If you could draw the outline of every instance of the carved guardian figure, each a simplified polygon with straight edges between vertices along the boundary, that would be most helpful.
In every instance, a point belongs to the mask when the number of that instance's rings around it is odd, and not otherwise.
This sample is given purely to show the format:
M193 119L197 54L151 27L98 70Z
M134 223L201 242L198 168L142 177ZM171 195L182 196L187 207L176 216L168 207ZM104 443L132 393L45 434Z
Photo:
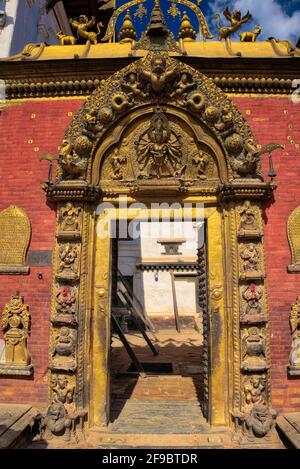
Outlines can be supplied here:
M28 309L28 305L24 304L24 299L18 291L16 294L12 296L11 300L5 305L2 317L2 324L1 324L4 335L5 347L5 364L15 366L29 366L31 359L27 346L27 339L30 332L30 315Z

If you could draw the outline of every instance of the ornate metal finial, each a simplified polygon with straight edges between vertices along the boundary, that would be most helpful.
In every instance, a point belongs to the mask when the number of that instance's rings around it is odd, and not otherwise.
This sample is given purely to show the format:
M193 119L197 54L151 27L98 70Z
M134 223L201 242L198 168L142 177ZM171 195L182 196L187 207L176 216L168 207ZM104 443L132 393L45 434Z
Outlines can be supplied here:
M191 24L189 17L186 11L183 11L183 16L181 21L181 25L179 29L179 39L181 39L185 42L191 42L195 40L196 38L196 32L195 30Z
M170 51L177 52L181 54L182 52L176 44L175 39L173 35L168 29L162 10L161 11L159 0L155 0L150 19L149 23L145 32L143 32L140 39L133 48L134 50L140 49L154 51Z
M134 41L136 37L136 31L133 25L132 19L130 15L130 10L128 9L124 18L124 20L121 28L119 33L121 42L124 43L130 42L130 43L134 42Z
M147 36L155 36L157 35L164 36L168 34L168 29L161 9L160 6L159 0L155 0L154 2L154 6L152 11L150 21L146 31Z

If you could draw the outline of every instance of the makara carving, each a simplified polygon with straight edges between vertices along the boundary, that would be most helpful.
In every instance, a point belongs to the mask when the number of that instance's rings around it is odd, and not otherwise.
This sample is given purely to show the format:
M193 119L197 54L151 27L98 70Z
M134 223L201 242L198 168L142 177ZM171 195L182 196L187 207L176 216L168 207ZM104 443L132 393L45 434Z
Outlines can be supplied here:
M300 375L300 295L292 306L290 313L290 322L292 338L292 348L290 353L288 370L290 375Z
M18 291L5 306L3 311L2 320L2 328L5 342L4 361L0 363L0 374L30 375L33 371L33 367L31 364L31 359L27 344L27 340L30 333L30 317L28 305L24 303L24 299Z
M243 332L242 339L242 367L244 370L255 371L264 370L268 367L266 360L266 339L263 331L254 326Z

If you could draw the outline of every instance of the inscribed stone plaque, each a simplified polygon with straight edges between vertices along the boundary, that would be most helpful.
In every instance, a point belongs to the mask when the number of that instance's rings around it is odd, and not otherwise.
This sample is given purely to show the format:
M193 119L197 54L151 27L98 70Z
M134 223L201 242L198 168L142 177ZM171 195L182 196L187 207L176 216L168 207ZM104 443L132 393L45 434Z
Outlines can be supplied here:
M25 265L26 252L29 244L31 232L30 222L25 212L21 209L15 206L11 206L1 212L0 213L0 273L7 273L11 274L18 273L26 273L29 271L29 267Z
M300 206L297 206L291 214L288 219L287 228L288 234L288 238L290 246L292 258L292 265L288 266L288 272L300 272Z

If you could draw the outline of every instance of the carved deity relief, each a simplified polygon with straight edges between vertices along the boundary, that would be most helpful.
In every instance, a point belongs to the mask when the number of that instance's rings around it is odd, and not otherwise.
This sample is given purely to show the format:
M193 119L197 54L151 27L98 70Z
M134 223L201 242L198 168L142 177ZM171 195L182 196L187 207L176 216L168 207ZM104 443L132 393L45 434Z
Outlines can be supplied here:
M77 278L79 274L79 258L80 246L75 244L70 243L66 243L60 245L58 249L58 260L57 277L69 279Z
M127 144L127 140L123 139L121 146L119 147L114 148L110 161L112 167L113 173L113 179L118 180L119 180L123 179L124 175L123 171L126 167L127 159L127 151L128 149Z
M252 327L247 330L243 331L242 340L242 367L244 370L257 371L266 369L267 365L266 360L266 339L263 331L256 327Z
M288 272L300 272L300 205L294 209L294 210L290 215L288 219L287 228L288 238L290 246L291 252L291 265L288 266Z
M292 348L290 353L289 362L289 374L300 375L300 295L292 306L290 313L290 322L292 338Z
M31 373L32 366L30 366L31 360L27 345L27 339L30 333L30 316L27 304L24 303L24 299L18 291L5 306L3 312L1 325L4 334L5 348L5 361L1 364L1 368L6 367L13 369L15 367L19 369L19 374L29 374ZM22 367L25 371L22 373ZM10 374L8 368L8 374Z
M80 236L81 216L81 208L76 206L71 202L67 202L65 206L60 209L59 222L59 237L76 237Z
M170 65L167 60L166 57L160 54L154 54L151 60L150 64L150 68L143 66L139 67L139 76L149 84L148 89L150 92L159 93L165 92L168 84L174 80L179 74L179 67L177 63Z
M77 300L77 296L78 292L76 287L68 285L57 286L57 291L55 301L56 301L55 308L55 314L53 322L60 323L68 323L75 324L77 323L76 312Z
M251 205L250 201L246 200L242 208L239 213L240 217L240 223L238 233L239 237L245 237L243 238L251 237L255 237L260 236L260 231L258 221L259 214L257 212Z
M263 375L258 375L246 376L244 377L242 386L243 392L242 396L243 400L242 407L245 412L250 411L254 405L265 405L267 402L266 388L267 382L267 377L264 373Z
M52 396L53 402L59 402L63 404L70 411L74 411L74 395L75 391L74 376L72 379L70 376L62 375L54 374L56 375L52 375L51 386Z
M30 222L25 212L16 206L11 206L0 212L0 224L1 228L0 233L0 273L28 273L29 269L25 262L26 253L28 248L31 232Z
M139 141L136 142L136 147L137 159L140 171L139 178L151 178L155 177L159 179L162 177L181 176L185 170L182 160L182 145L179 136L171 132L170 126L166 115L158 108L153 116L149 128L140 137Z
M55 340L53 347L52 354L52 362L50 368L53 369L58 369L70 371L74 371L76 368L75 351L76 337L75 339L76 334L75 331L67 327L61 327L56 335Z
M259 247L254 243L249 243L241 246L240 251L240 262L241 278L259 278L262 276L261 263L262 265L261 254Z
M241 288L242 307L241 316L241 323L254 323L264 321L264 315L263 306L261 300L263 295L263 291L261 287L258 286L253 282L248 285Z
M171 97L177 99L178 104L183 105L185 105L187 101L186 94L192 90L196 88L197 84L195 83L191 74L187 71L182 71L178 80L174 88L175 88L170 94Z
M197 177L200 179L207 179L207 173L209 166L209 165L211 158L208 154L201 150L193 156L192 162L197 166Z
M111 190L112 182L115 187L133 184L145 184L156 180L155 184L163 184L165 180L174 181L184 181L192 185L200 184L208 179L214 180L216 185L219 179L218 170L215 159L206 145L196 142L188 128L183 127L183 125L176 117L168 116L158 107L152 117L140 120L134 127L129 129L118 145L109 150L103 161L100 179L100 184L103 189Z

